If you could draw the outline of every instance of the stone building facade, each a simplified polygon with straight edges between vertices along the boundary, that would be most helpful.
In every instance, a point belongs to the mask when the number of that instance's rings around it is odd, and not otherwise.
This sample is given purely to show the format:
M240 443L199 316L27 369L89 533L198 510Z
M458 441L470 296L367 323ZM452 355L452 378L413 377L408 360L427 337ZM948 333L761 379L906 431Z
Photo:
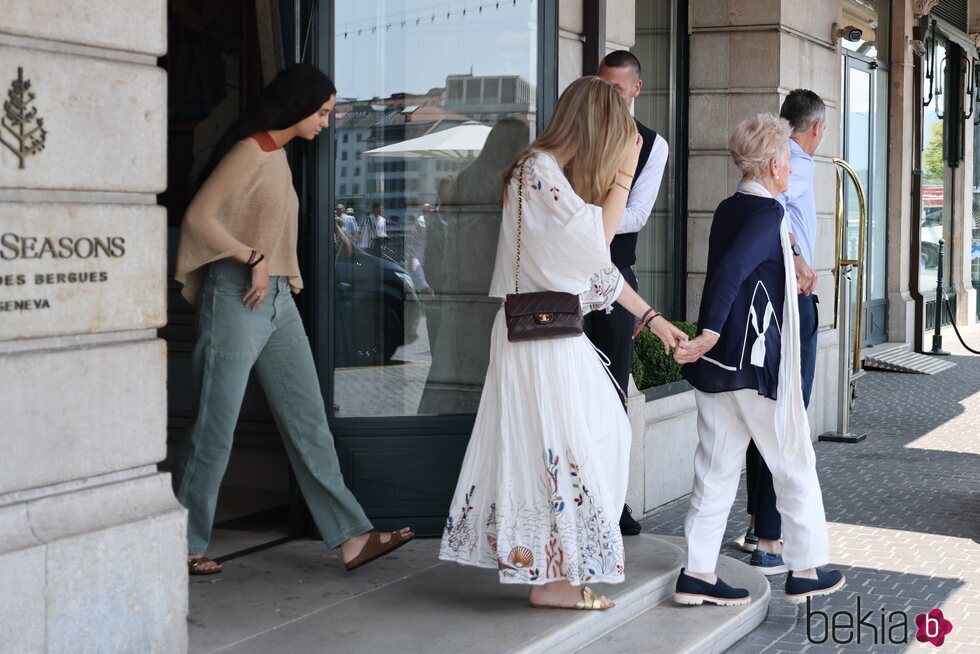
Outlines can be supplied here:
M156 63L166 48L166 3L162 0L93 3L57 2L30 3L6 0L0 4L0 76L4 103L0 153L0 352L0 570L0 611L5 626L0 652L178 652L186 650L187 583L184 562L184 512L174 500L168 476L156 470L165 453L166 389L166 349L155 331L165 323L165 222L155 196L166 187L166 76Z

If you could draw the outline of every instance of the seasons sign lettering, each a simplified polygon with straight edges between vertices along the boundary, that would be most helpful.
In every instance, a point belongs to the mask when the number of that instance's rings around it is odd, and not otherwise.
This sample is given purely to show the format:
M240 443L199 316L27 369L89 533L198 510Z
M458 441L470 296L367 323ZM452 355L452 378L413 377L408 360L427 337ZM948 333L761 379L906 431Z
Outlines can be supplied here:
M12 233L0 234L0 260L11 261L21 259L68 259L117 258L125 255L125 238L121 236L91 237L45 237L25 236ZM65 284L99 283L109 281L109 272L104 270L91 271L49 272L0 274L0 287L24 286L30 283L38 287ZM51 300L47 297L30 297L20 299L0 300L0 312L27 311L51 308Z
M102 257L113 258L125 256L125 238L121 236L89 237L74 237L68 236L50 237L25 236L12 233L0 234L0 259L6 260L54 258L74 258L85 259Z
M153 205L44 203L0 203L0 340L158 328L166 323L166 210Z

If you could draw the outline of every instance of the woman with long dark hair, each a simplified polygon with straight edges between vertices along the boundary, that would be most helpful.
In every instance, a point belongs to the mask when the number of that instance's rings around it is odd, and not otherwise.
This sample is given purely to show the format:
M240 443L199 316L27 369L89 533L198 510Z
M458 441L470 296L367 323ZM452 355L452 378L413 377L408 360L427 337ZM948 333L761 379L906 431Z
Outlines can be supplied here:
M182 295L198 308L197 340L192 357L192 381L198 398L197 414L175 456L172 484L178 501L188 509L188 566L190 574L215 574L222 566L204 556L210 538L218 490L228 462L234 432L250 371L254 367L284 441L286 453L317 527L329 548L340 547L348 571L388 553L414 537L409 528L389 533L377 533L344 482L327 420L310 346L292 296L303 287L296 257L298 202L284 148L295 136L312 141L327 125L337 97L333 82L313 65L295 64L281 71L247 108L216 148L202 176L203 182L183 218L175 278L183 284Z

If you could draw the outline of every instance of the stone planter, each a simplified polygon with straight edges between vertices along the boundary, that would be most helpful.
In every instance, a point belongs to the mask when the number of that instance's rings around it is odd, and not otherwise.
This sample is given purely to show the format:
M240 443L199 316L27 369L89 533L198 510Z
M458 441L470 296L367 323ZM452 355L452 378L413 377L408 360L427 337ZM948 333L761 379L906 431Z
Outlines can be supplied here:
M693 390L686 380L640 391L630 384L629 413L633 434L627 502L638 519L664 504L690 493L693 479L693 460L697 442L697 413Z

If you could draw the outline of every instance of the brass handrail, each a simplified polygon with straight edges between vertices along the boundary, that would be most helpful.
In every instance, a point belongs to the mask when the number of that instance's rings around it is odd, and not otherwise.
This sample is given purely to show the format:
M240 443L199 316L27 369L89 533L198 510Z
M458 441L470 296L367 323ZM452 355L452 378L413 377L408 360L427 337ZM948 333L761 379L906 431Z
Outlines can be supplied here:
M853 346L852 373L860 370L861 325L863 308L865 244L867 221L865 197L861 183L856 172L845 160L835 157L833 161L835 165L837 199L835 217L835 266L834 270L835 284L835 299L841 290L839 277L841 266L854 266L857 270L856 306L854 323L855 331ZM859 237L857 259L842 258L842 248L847 247L844 241L846 234L846 223L844 215L844 200L842 179L840 170L845 170L854 185L857 194L859 214ZM835 301L835 314L834 327L837 328L837 304Z

